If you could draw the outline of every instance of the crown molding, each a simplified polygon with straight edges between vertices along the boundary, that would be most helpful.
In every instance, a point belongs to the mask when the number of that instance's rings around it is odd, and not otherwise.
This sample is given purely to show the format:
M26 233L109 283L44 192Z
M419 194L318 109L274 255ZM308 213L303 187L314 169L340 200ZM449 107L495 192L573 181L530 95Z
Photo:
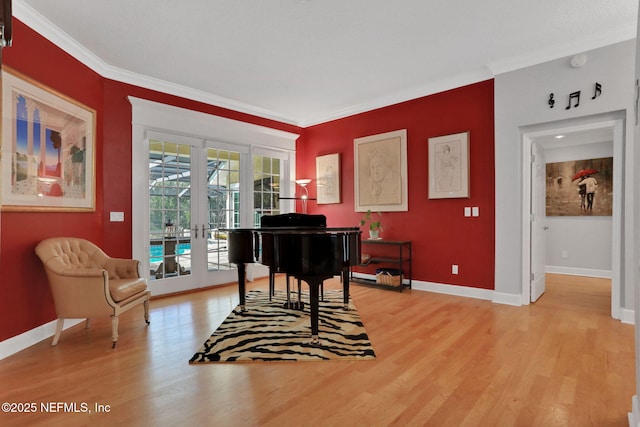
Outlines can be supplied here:
M377 98L369 102L358 104L344 109L338 110L330 114L322 116L318 116L310 120L300 122L302 128L320 124L377 109L423 97L448 90L483 81L493 78L494 76L488 68L482 68L471 72L460 74L419 86Z
M270 119L304 128L315 125L384 107L461 86L492 78L486 69L454 77L378 98L371 101L355 105L323 115L308 119L294 118L275 113L271 111L195 89L114 67L106 63L40 14L21 0L14 0L13 13L15 17L98 74L105 78L153 90L260 117Z
M287 116L238 101L180 85L142 75L111 66L103 61L21 0L14 0L12 15L24 23L85 65L105 78L232 110L305 128L418 98L493 78L498 75L568 56L636 38L636 26L632 24L614 29L604 34L596 34L586 39L563 43L503 60L493 62L480 69L391 94L315 117L305 118Z
M103 77L117 81L193 100L239 112L298 126L299 122L297 119L285 116L265 109L184 86L153 78L114 67L106 63L40 14L21 0L14 0L13 7L13 16L88 67Z
M109 67L110 70L100 74L106 77L121 82L192 100L215 106L221 107L235 111L277 121L283 123L299 126L299 120L248 104L181 85L124 70L116 67Z

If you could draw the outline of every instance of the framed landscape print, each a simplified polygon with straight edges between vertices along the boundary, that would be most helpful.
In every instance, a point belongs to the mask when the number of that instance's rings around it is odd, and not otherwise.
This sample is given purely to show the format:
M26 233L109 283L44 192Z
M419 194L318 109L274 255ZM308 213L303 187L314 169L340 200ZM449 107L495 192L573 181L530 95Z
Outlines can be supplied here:
M365 212L369 210L382 212L387 211L408 211L407 131L405 129L354 139L354 157L355 161L354 172L355 212Z
M341 202L340 164L340 153L335 153L316 157L316 171L317 193L317 204L333 204Z
M36 82L4 67L2 75L2 172L1 180L2 210L27 211L93 211L95 207L95 137L96 115L95 111Z
M428 173L429 187L428 199L456 198L469 198L469 131L455 134L429 138L428 143Z

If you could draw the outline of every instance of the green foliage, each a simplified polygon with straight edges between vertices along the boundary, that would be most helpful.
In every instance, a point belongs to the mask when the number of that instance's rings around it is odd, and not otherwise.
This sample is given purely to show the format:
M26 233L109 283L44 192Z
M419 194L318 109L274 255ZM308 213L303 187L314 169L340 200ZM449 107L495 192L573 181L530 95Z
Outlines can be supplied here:
M378 231L383 231L381 223L381 218L382 214L379 212L372 213L369 209L363 216L360 221L360 226L364 226L369 221L369 229L373 231L380 230ZM374 214L377 215L378 220L374 220Z

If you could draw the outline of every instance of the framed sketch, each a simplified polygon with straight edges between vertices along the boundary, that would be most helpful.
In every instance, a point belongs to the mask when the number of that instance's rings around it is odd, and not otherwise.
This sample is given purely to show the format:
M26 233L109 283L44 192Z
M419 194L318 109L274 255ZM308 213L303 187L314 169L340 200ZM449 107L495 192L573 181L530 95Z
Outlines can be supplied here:
M455 134L429 138L428 143L429 168L428 169L428 195L429 199L458 198L469 198L469 131Z
M340 153L335 153L316 157L316 171L317 193L317 204L334 204L341 203L340 163Z
M407 136L407 130L403 129L386 133L354 139L354 178L355 212L365 212L369 210L382 212L387 211L408 211Z
M2 78L2 173L0 179L2 210L13 211L93 211L95 207L95 137L96 115L95 111L5 67Z

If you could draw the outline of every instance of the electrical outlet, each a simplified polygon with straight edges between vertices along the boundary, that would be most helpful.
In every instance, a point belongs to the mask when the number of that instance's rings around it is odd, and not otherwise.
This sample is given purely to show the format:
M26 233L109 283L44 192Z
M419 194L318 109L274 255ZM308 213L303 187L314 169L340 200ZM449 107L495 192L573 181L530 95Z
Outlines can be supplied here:
M567 259L568 257L568 252L567 250L563 250L562 253L562 257L563 259Z
M457 275L458 273L458 265L454 265L456 264L452 265L452 274Z

